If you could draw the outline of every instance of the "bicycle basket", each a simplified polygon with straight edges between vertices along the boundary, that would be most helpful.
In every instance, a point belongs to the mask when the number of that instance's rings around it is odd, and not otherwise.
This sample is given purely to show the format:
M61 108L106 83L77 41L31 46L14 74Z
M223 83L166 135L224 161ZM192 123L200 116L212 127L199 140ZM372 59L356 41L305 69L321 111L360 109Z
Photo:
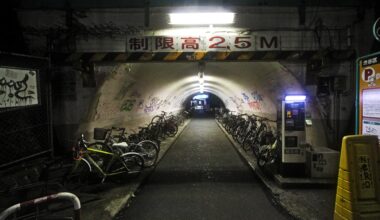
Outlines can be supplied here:
M94 139L97 140L104 140L106 137L108 130L109 129L101 128L94 128Z

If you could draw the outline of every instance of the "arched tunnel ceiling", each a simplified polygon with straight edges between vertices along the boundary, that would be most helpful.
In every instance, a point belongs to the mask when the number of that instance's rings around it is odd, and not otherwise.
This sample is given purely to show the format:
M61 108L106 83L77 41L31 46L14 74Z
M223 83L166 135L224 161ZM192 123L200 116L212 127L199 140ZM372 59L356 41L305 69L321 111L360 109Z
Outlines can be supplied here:
M285 69L277 62L253 62L249 63L207 63L205 69L205 80L204 85L205 91L208 91L220 97L227 107L240 112L251 111L259 111L262 106L256 109L248 106L250 102L258 102L257 104L264 105L268 107L274 106L277 99L286 93L301 93L302 89L296 79ZM153 87L158 93L173 94L178 97L176 103L180 102L184 100L195 92L199 91L198 76L197 78L198 68L197 63L161 64L156 63L147 65L135 64L130 64L136 67L136 75L145 73L155 79L155 86ZM160 76L167 76L157 79L151 75ZM140 79L145 76L139 75Z
M159 114L163 111L175 113L185 108L184 102L199 91L198 68L198 62L177 63L137 63L117 64L112 71L107 72L105 78L99 83L87 116L79 128L80 131L92 131L94 127L102 127L121 126L133 129L148 123L154 115ZM211 93L219 97L227 108L238 113L255 114L273 119L277 119L278 101L286 94L295 94L306 93L301 85L289 70L285 68L278 62L209 62L205 64L204 91ZM315 124L312 132L317 133L322 127ZM105 66L96 66L96 72L100 71ZM324 141L324 138L319 138L315 142ZM316 109L311 105L309 109Z
M131 63L129 64L120 64L113 73L110 73L98 92L99 96L95 114L95 118L100 120L114 118L124 119L129 117L144 117L148 115L158 114L162 111L176 111L181 109L185 100L192 95L199 92L198 69L198 63ZM272 118L276 118L276 105L278 98L285 94L296 94L303 93L303 90L293 75L289 72L278 62L236 62L214 63L205 63L204 78L204 91L212 93L219 97L230 111L254 113Z

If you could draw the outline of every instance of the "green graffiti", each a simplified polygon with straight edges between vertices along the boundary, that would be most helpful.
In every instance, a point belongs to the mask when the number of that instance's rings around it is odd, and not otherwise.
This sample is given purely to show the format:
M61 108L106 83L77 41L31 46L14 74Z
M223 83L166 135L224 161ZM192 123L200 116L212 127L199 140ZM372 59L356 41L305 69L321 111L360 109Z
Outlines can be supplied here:
M124 101L120 109L122 111L131 111L133 108L136 102L136 99L128 99Z

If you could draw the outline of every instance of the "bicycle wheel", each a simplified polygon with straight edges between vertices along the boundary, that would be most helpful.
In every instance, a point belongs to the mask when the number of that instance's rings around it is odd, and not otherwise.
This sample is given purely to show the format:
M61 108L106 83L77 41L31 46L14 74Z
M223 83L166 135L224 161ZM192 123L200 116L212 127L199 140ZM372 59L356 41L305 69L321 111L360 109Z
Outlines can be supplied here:
M241 129L238 135L237 136L236 140L241 146L244 140L245 134L245 129Z
M167 123L165 127L165 134L170 137L174 137L177 133L178 131L178 127L173 123Z
M253 152L256 157L258 157L260 150L260 146L257 142L256 140L252 143L251 147Z
M131 146L131 149L133 149L133 151L138 153L143 157L144 161L144 167L150 167L156 164L158 157L159 150L157 146L154 142L148 140L144 140L135 145Z
M251 149L251 146L253 141L252 141L254 137L254 135L253 131L251 131L247 133L242 143L242 148L246 151L247 151Z
M121 155L121 158L123 162L125 167L127 170L129 174L139 173L143 170L144 166L144 160L142 156L140 154L132 152L131 152Z
M89 180L91 175L92 169L91 165L89 164L87 160L80 159L82 160L78 160L74 161L73 167L66 173L63 182L64 185L69 188L72 188L76 186L80 186L88 183Z
M257 165L260 167L264 167L268 160L269 153L268 149L265 149L263 150L259 153L257 161Z
M151 125L152 124L159 122L162 118L162 116L161 115L157 115L153 117L151 121Z

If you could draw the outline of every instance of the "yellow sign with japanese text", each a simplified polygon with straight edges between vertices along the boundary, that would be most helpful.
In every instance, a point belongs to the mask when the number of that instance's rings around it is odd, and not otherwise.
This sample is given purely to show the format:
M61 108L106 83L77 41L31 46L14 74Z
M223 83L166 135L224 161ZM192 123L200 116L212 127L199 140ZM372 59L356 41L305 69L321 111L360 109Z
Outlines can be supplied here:
M361 219L365 220L380 219L380 182L378 181L380 177L380 166L378 162L380 158L379 140L375 135L352 135L343 137L340 159L338 181L335 204L334 220Z
M375 54L369 55L358 59L357 64L357 104L358 102L357 111L357 118L356 133L365 135L376 135L380 138L380 52Z

